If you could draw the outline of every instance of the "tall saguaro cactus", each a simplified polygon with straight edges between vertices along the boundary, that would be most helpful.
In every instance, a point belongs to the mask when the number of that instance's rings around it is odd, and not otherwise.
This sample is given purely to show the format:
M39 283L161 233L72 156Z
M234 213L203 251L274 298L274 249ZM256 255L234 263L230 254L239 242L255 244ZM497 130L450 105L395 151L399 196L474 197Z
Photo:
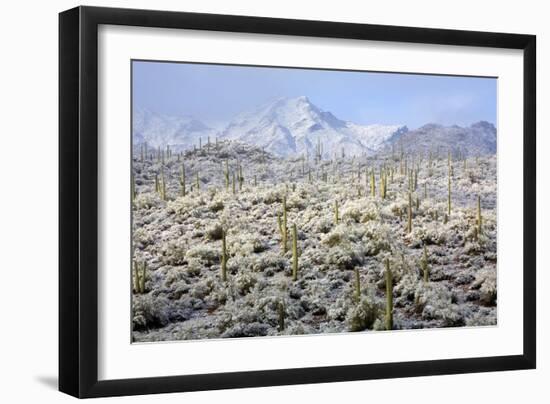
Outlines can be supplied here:
M390 266L389 258L385 258L385 265L386 269L385 273L386 287L386 311L385 322L386 330L390 330L393 329L393 278Z
M408 210L407 229L407 233L411 233L412 229L412 196L410 192L409 191L408 198Z
M298 269L298 258L297 237L297 230L296 225L297 224L293 223L292 230L292 276L294 281L298 280L297 279Z
M225 181L226 191L230 190L229 189L229 181L230 183L229 176L229 171L228 160L226 160L225 163L225 171L224 173L225 177Z
M448 207L448 211L447 213L450 218L451 215L451 208L452 210L451 201L451 178L452 174L450 169L449 167L448 178L448 204L447 202ZM450 157L450 154L449 155ZM449 166L450 168L450 165Z
M423 279L425 283L428 283L429 281L429 276L428 257L427 252L426 245L424 245L423 248L422 268L423 274Z
M228 258L226 240L226 229L222 229L222 243L221 264L221 275L222 281L227 281L227 264Z
M288 236L287 217L287 211L286 196L283 196L282 207L282 223L280 223L281 242L282 242L283 253L286 253L288 248L287 243Z
M283 301L280 301L278 305L278 323L279 331L283 331L285 328L285 307Z
M482 229L482 222L481 203L481 199L479 195L478 194L477 203L477 221L478 233L481 233Z
M135 293L141 294L145 293L145 285L147 273L147 263L143 260L141 267L141 273L140 271L140 267L138 262L135 259L133 263L134 269L133 288Z
M160 195L162 200L166 201L167 199L166 187L166 183L164 174L164 170L162 170L161 175L161 195Z
M134 201L137 195L136 188L135 179L133 174L132 172L131 179L131 195L132 201Z
M182 196L186 196L186 174L185 167L182 163L181 169L180 184L181 188L181 192Z
M361 296L361 290L360 275L358 267L357 269L356 267L354 271L355 273L355 296L358 302L360 300Z

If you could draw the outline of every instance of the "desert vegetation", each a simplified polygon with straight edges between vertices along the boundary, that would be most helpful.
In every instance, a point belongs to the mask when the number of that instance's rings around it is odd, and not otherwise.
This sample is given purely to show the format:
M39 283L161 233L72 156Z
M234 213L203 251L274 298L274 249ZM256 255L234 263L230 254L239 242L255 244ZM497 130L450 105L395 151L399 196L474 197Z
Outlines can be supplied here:
M412 150L396 146L373 155L347 156L345 150L329 159L322 152L323 145L319 143L313 156L277 157L257 147L241 142L206 138L188 151L173 151L170 147L152 148L145 143L134 145L132 176L133 253L132 278L133 338L134 342L215 338L288 335L449 327L496 325L497 274L496 155L471 155L462 150Z

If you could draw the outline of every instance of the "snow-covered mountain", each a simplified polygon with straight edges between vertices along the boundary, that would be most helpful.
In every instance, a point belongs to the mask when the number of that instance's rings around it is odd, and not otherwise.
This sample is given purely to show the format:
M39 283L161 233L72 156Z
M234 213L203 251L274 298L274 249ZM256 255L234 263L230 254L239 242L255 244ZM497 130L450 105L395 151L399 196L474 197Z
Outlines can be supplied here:
M450 150L471 155L494 154L496 150L496 129L492 124L482 121L468 127L448 126L429 124L415 130L410 130L404 125L361 125L339 119L330 112L322 110L310 102L306 96L292 98L281 98L235 117L223 130L216 130L193 118L162 115L143 109L136 109L133 116L133 133L135 146L146 141L151 147L164 147L168 145L175 151L192 149L194 145L205 144L209 138L213 142L215 137L225 140L234 140L258 147L277 156L284 157L306 155L314 159L320 146L323 159L332 158L336 156L370 155L402 147L408 151L416 151L421 152Z
M323 157L327 158L344 154L348 156L355 155L372 154L382 147L391 139L398 137L407 131L406 126L396 125L387 126L381 125L374 125L364 126L341 120L328 111L324 111L312 104L306 96L294 98L282 98L236 117L220 134L221 138L240 141L262 147L267 151L282 157L300 155L315 156L320 145Z
M495 154L497 146L497 132L494 125L485 121L481 121L466 127L461 127L456 125L450 126L444 126L437 124L427 124L415 130L410 131L402 135L397 143L395 142L396 150L402 146L406 150L420 152L438 152L446 153L450 150L453 154L460 153L468 156L479 155Z
M142 108L135 108L133 116L133 141L135 145L146 142L151 147L159 147L163 148L169 145L173 150L177 151L191 149L194 144L198 146L200 141L205 144L209 136L212 142L217 132L200 121L189 117L182 117L158 114Z

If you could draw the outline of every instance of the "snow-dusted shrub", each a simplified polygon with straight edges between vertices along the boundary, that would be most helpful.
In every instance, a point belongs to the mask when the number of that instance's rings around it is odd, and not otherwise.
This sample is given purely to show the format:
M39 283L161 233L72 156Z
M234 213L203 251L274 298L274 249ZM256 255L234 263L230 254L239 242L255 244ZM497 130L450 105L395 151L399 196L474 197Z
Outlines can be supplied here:
M206 229L206 234L209 240L221 240L223 235L223 227L219 224L215 224L210 226Z
M170 241L162 245L160 250L162 262L165 264L174 266L183 264L185 260L187 251L185 243L183 239L177 239L179 240Z
M386 217L395 216L400 217L406 215L408 207L408 202L403 199L398 200L382 207L381 210L382 215Z
M329 247L334 247L338 245L343 241L345 237L344 233L338 230L333 230L324 237L321 240L321 242Z
M480 302L486 306L490 306L496 304L497 297L496 270L494 267L486 267L477 272L475 280L471 287L473 289L479 289L480 297Z
M444 286L433 282L425 284L421 283L417 288L415 295L415 304L417 312L421 313L424 320L440 320L443 327L459 326L464 325L464 320L463 316L460 312L458 305L454 304L451 292Z
M341 211L343 220L348 219L357 223L365 223L369 221L377 220L379 216L377 207L375 203L369 200L365 199L355 200L347 201L342 207Z
M235 285L239 293L243 295L248 293L254 286L257 282L257 277L249 272L242 271L237 273L237 274L234 278Z
M300 195L296 193L292 193L287 199L287 208L290 209L296 209L301 210L305 208L307 204L306 200Z
M496 313L497 315L496 309L493 309L484 307L480 307L478 311L474 312L472 316L468 317L466 320L466 326L492 326L497 325L497 318Z
M370 221L365 224L364 227L365 232L363 238L363 242L365 250L366 255L371 256L377 255L382 251L390 251L390 234L388 226L375 221Z
M204 267L203 263L198 259L193 259L188 262L186 269L187 276L194 277L196 277L200 275Z
M410 271L405 271L393 289L397 296L402 298L408 301L414 301L416 291L419 283L418 274L414 272ZM394 278L397 271L393 270ZM385 281L384 286L385 288Z
M142 295L136 295L134 294L132 299L133 307L133 327L135 330L153 327L163 326L169 323L170 318L169 313L169 300L164 296L158 296L154 297L150 294Z
M327 313L326 304L321 296L311 293L305 296L301 296L300 301L301 306L306 312L310 312L314 315L322 315Z
M348 311L346 315L346 323L350 331L360 331L371 328L377 318L379 311L377 306L370 298L362 297L360 302L352 306Z
M256 322L257 323L251 323L245 324L239 323L226 330L221 336L223 338L252 337L259 336L267 336L269 329L269 325Z
M427 224L423 224L422 226L415 226L413 223L413 229L411 233L408 237L411 247L420 247L425 244L434 244L439 245L444 244L447 238L447 235L442 226L432 223Z
M328 233L331 229L333 225L333 219L331 220L330 218L326 217L321 217L315 216L315 220L313 221L312 222L311 229L313 233L318 234L324 234Z
M134 200L134 204L137 209L146 209L155 208L163 205L164 201L161 200L156 193L139 193Z
M262 272L267 269L271 268L277 272L284 270L285 266L288 264L288 260L283 257L279 253L268 251L262 254L254 256L254 257L251 263L251 270L255 272Z
M147 230L143 227L139 227L134 230L133 234L133 238L134 248L142 249L151 244L153 244L154 240L154 239L150 231Z
M337 321L344 321L347 314L352 305L352 301L348 298L344 297L339 297L329 308L327 315L329 319Z
M283 191L276 189L269 189L263 193L263 202L268 205L269 205L282 202L283 198Z
M198 244L188 249L185 255L187 259L188 258L197 258L201 260L211 264L219 261L220 257L220 250L209 246Z
M213 212L218 212L224 209L224 204L222 200L218 199L213 201L208 205L208 209Z
M342 247L341 246L330 248L325 256L325 260L326 264L342 269L352 269L356 266L361 264L364 256L364 251L360 250L360 246L355 248L349 245Z

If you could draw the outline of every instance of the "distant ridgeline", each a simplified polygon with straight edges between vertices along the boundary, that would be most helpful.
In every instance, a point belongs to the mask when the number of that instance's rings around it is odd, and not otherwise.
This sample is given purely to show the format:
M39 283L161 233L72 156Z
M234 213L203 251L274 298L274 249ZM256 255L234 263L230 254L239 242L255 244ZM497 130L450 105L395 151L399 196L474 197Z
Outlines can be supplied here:
M226 140L242 142L262 149L279 157L307 156L314 158L330 159L334 157L358 156L397 153L402 150L409 152L446 154L450 150L454 155L469 156L492 154L496 153L496 127L490 123L482 121L467 127L428 124L413 131L402 125L360 125L339 119L329 112L323 111L311 103L307 97L280 99L251 111L239 115L221 131L215 130L194 118L169 116L154 113L143 109L135 109L133 116L133 143L136 147L145 143L152 148L164 148L168 146L176 152L193 149L217 140Z

